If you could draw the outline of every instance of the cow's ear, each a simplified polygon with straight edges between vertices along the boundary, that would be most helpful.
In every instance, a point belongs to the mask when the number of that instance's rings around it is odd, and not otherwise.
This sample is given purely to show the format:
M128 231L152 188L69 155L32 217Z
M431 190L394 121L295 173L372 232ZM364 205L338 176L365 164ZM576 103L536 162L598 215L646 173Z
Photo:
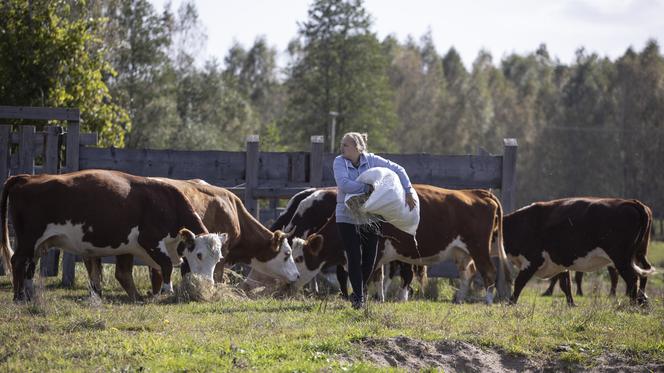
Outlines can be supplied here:
M317 256L321 251L323 246L324 240L323 236L319 234L312 234L307 238L307 242L306 246L309 250L310 252L313 256Z
M217 234L219 239L220 239L222 247L228 240L228 233L220 233L222 234Z
M189 230L185 228L182 228L179 232L179 236L181 241L184 243L186 248L190 250L192 250L194 245L195 237L194 233Z
M271 247L273 251L278 252L280 251L283 240L287 238L285 234L281 231L280 230L276 230L273 235L273 238L271 243Z

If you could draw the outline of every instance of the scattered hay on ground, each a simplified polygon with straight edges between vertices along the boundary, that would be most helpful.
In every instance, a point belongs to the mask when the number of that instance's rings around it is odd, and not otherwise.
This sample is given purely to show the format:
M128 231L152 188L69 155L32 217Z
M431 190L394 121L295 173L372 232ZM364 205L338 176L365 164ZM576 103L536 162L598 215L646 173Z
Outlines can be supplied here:
M185 275L175 289L174 295L176 302L188 302L192 301L201 302L211 302L223 300L230 300L245 299L246 295L240 290L225 283L220 283L216 284L212 281L207 279L199 275L190 273Z

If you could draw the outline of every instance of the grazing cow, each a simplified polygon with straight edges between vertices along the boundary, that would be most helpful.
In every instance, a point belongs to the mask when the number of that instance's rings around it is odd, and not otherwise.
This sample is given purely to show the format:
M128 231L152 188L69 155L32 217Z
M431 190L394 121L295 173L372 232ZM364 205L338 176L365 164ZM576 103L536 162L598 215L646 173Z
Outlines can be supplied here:
M315 188L309 188L296 194L290 198L285 209L278 217L270 227L270 231L280 230L284 230L292 218L296 211L301 201L308 197L318 189Z
M179 180L163 178L151 178L175 187L188 198L196 212L202 216L202 221L208 229L227 233L226 243L223 247L224 262L218 265L215 272L223 272L224 263L229 264L244 263L249 265L255 270L269 277L275 277L287 282L294 282L300 277L297 268L293 260L291 247L288 242L286 234L280 231L271 232L260 223L247 211L239 197L224 188L213 186L201 180ZM119 257L116 263L116 277L132 299L138 296L133 283L132 274L133 257ZM197 265L205 265L210 262L204 258L198 258L196 253L189 250L182 250L187 261L183 265L183 273L186 273L188 268ZM160 280L154 272L153 277L153 289L158 287ZM100 262L96 262L92 267L100 266ZM94 279L93 282L100 282L100 279ZM218 278L222 275L217 273Z
M454 259L462 276L462 286L455 296L457 302L464 300L475 267L481 273L487 293L487 303L493 302L493 288L496 282L496 270L490 259L491 254L500 257L503 264L506 259L502 245L502 208L497 198L486 190L468 190L456 191L425 185L413 185L420 199L420 222L416 236L417 242L409 235L388 224L382 224L383 237L379 238L377 266L385 264L395 260L416 265L434 264L447 259ZM324 264L344 263L344 254L334 219L332 218L313 235L309 235L306 240L293 239L293 249L301 274L301 280L306 281L318 272ZM500 265L499 270L499 295L504 298L510 296L503 271L505 265Z
M504 231L505 249L510 259L519 270L511 302L516 303L524 286L533 275L543 278L549 278L567 270L587 272L594 271L611 264L626 282L627 292L633 302L646 303L648 298L645 293L646 277L655 271L646 258L652 218L651 210L640 201L611 198L569 198L543 202L539 202L520 209L504 217ZM574 305L570 287L569 274L560 282L569 305ZM641 288L637 295L637 276L641 276Z
M611 285L609 296L616 296L616 291L618 280L618 273L614 267L608 265L608 271L610 279ZM556 283L560 280L564 281L563 276L568 276L563 272L558 275L551 278L549 286L542 296L551 296L555 287ZM576 296L583 296L582 284L583 276L584 272L577 271L575 274L575 282L577 287Z
M114 171L98 170L87 170L61 175L20 175L11 177L6 181L2 195L1 216L4 232L0 249L4 258L11 256L11 269L13 273L14 301L20 301L33 296L32 282L36 260L51 247L57 247L75 254L87 256L112 256L130 254L140 258L153 269L158 269L163 274L165 282L162 290L172 291L170 274L174 265L179 265L182 261L177 251L178 244L183 240L194 246L213 252L221 252L221 238L215 234L209 234L198 215L184 195L176 188L160 181ZM17 249L13 255L9 244L7 207L9 203L17 241Z

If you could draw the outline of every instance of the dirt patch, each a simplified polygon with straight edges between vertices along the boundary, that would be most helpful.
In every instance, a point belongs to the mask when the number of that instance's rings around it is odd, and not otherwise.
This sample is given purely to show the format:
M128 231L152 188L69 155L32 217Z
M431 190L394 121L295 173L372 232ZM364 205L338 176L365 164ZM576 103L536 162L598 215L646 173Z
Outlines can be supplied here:
M630 363L629 359L624 358L614 355L607 355L597 360L595 366L589 368L555 359L543 361L536 361L523 356L511 354L501 350L479 347L463 341L445 341L427 342L405 337L397 337L388 339L380 339L366 338L357 342L363 354L363 360L385 367L394 367L410 371L431 368L441 369L447 372L518 372L549 371L553 372L566 371L593 371L630 372L653 371L664 372L664 365L660 364L637 365Z

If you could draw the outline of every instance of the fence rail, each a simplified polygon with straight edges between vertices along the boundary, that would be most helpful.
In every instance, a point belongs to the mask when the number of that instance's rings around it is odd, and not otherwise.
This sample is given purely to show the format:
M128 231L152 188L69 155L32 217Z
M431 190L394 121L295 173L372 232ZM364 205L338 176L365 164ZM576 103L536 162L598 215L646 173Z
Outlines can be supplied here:
M335 154L324 153L324 136L312 136L308 152L260 152L259 136L254 135L247 138L245 152L215 151L192 151L108 148L96 148L97 134L80 134L80 112L75 109L22 108L0 106L0 183L4 182L9 175L21 173L62 173L95 168L118 170L141 176L156 176L180 179L202 178L211 184L228 188L243 199L248 210L263 221L276 217L277 199L289 198L298 192L313 186L331 186L335 184L332 167ZM485 152L475 155L387 154L381 154L406 168L413 183L429 184L453 189L472 188L499 189L505 213L513 210L515 197L517 142L513 139L504 139L504 155L491 155ZM12 132L11 125L3 124L2 119L62 120L67 122L66 127L46 126L40 131L33 125L19 125L16 132ZM63 285L73 285L75 256L65 252L63 256ZM57 274L57 256L52 250L42 261L42 274ZM272 199L268 213L259 213L259 199ZM453 274L433 268L431 274ZM60 154L65 154L65 160L61 159Z

